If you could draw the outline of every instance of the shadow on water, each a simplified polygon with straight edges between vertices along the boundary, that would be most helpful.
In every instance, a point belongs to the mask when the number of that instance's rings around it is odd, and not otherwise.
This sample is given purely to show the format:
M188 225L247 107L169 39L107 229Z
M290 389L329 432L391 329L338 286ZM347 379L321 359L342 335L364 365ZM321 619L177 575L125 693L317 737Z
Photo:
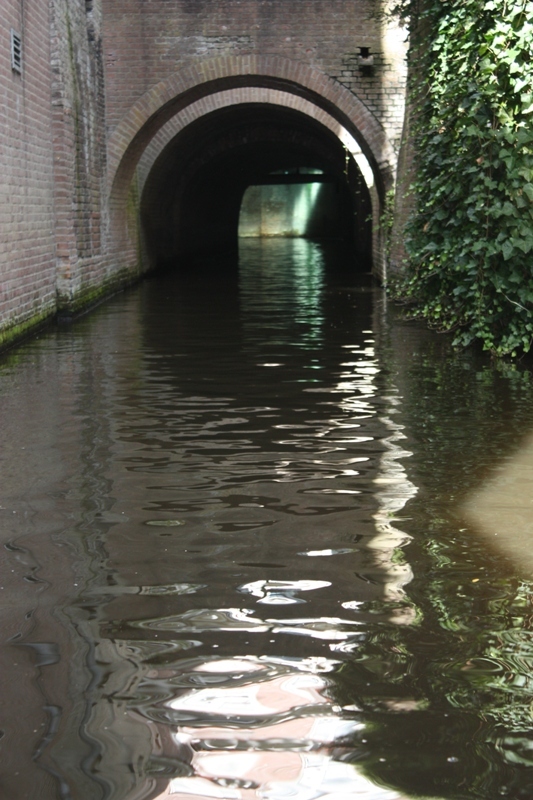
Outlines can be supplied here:
M166 272L103 307L71 328L46 335L5 356L0 365L3 575L1 670L6 684L2 788L9 798L201 798L339 800L354 796L377 800L422 796L453 800L533 797L531 594L528 553L492 545L496 531L487 531L467 506L480 487L491 486L495 466L502 481L533 424L533 404L529 372L500 371L476 354L454 354L445 340L394 318L380 290L355 280L347 261L309 241L243 242L240 265L206 264L180 276Z
M531 373L506 365L494 366L472 353L453 353L447 341L402 322L391 325L381 360L402 395L401 420L411 458L405 461L406 474L418 487L417 495L409 501L398 524L414 537L406 553L415 576L405 591L417 610L417 626L398 628L391 637L385 630L370 637L359 652L360 662L346 665L339 671L339 701L359 704L369 725L365 735L369 744L366 773L412 795L453 798L533 797L532 672L533 661L530 532L515 525L513 547L492 537L500 535L510 508L496 508L491 488L495 469L506 482L508 496L532 498L532 482L513 485L512 468L516 458L523 464L521 445L528 441L532 425ZM468 507L482 485L487 487L482 496L492 514L493 529L479 527Z

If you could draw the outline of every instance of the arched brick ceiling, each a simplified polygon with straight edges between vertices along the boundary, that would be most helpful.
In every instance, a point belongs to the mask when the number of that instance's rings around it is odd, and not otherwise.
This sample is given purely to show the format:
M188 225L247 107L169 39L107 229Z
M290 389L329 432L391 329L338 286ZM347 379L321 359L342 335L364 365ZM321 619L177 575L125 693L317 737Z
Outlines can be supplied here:
M244 191L250 185L260 181L273 170L293 167L314 167L322 170L344 191L349 192L349 183L346 179L346 151L336 135L319 121L297 110L271 104L250 103L226 106L200 117L179 130L166 144L154 160L150 159L141 204L146 237L151 247L154 262L172 261L183 248L187 253L210 243L214 249L236 247L239 209ZM350 161L351 192L357 188L367 195L364 218L370 213L370 201L362 178L354 162ZM352 237L353 209L346 217L347 237Z
M248 102L261 102L261 90L267 88L293 97L295 107L308 114L310 105L332 117L352 134L375 169L377 178L382 177L386 185L390 182L395 163L395 155L383 129L374 116L356 96L318 70L280 57L258 56L237 57L233 56L204 62L175 74L153 87L136 103L111 134L108 143L108 170L109 188L114 183L120 195L120 185L128 184L142 154L161 128L174 117L187 114L193 104L200 114L210 112L223 92L229 89L248 89Z

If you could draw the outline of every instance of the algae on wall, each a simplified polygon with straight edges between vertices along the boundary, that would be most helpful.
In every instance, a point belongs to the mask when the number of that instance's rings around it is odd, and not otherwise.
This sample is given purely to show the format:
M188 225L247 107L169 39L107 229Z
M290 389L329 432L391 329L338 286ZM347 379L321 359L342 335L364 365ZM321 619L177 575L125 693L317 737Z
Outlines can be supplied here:
M79 306L84 300L105 285L108 276L103 244L103 222L105 218L106 168L105 97L101 27L102 16L101 0L88 4L81 0L54 0L51 4L51 35L53 76L52 89L56 194L55 198L58 242L57 269L57 293L59 309Z

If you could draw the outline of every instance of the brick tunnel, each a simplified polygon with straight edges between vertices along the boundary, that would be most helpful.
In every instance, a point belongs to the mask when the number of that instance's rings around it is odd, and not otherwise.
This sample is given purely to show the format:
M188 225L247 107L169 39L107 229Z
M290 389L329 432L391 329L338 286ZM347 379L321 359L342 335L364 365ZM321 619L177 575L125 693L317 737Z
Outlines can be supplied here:
M370 270L382 281L387 274L380 222L387 192L394 188L405 108L407 42L397 20L380 12L388 0L308 0L299 3L281 0L38 0L28 8L16 0L6 0L6 32L21 49L19 63L2 63L0 83L5 89L6 114L0 130L2 172L8 201L3 212L6 232L5 250L0 257L6 288L0 296L0 343L10 341L57 314L69 316L160 265L184 263L192 254L235 252L239 235L295 235L338 239L352 249L354 269Z
M147 178L141 198L141 216L146 249L151 263L155 266L179 264L183 257L208 254L221 255L236 253L238 246L239 219L242 233L253 236L278 235L333 239L341 242L356 253L355 263L368 270L371 260L371 203L369 190L356 163L336 136L316 121L295 110L267 104L244 103L206 114L176 135L157 158ZM252 186L256 193L247 192Z
M278 58L262 57L255 59L218 59L167 79L149 90L123 117L109 141L110 177L111 245L115 262L135 259L141 250L145 264L151 268L178 262L181 256L207 252L220 253L236 251L243 196L250 186L321 184L319 199L302 235L340 239L355 252L354 264L381 277L383 268L379 224L385 193L393 184L396 155L382 126L357 97L315 69ZM132 220L132 204L138 211Z

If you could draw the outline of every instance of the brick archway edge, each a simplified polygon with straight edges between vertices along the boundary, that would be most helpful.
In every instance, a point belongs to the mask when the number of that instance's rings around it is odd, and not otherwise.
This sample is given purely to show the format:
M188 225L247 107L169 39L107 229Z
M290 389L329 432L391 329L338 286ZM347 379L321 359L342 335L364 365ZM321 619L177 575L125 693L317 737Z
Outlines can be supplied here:
M229 89L210 95L192 103L162 126L146 147L139 162L139 187L141 192L155 162L166 147L182 130L200 118L219 109L254 103L259 103L271 106L279 106L299 111L318 122L347 144L345 136L347 130L329 114L309 101L290 93L275 89L252 87L240 87L242 88ZM361 168L356 153L352 152ZM364 178L367 174L363 170Z
M113 193L123 191L129 183L140 157L154 136L170 119L189 105L224 90L239 86L277 88L301 98L303 114L310 101L330 114L354 136L375 171L378 184L387 186L391 183L396 161L396 156L382 127L366 106L349 90L320 71L301 63L275 56L228 56L205 61L175 73L146 92L134 105L113 131L108 141L108 188ZM212 110L212 104L207 104L206 109Z

